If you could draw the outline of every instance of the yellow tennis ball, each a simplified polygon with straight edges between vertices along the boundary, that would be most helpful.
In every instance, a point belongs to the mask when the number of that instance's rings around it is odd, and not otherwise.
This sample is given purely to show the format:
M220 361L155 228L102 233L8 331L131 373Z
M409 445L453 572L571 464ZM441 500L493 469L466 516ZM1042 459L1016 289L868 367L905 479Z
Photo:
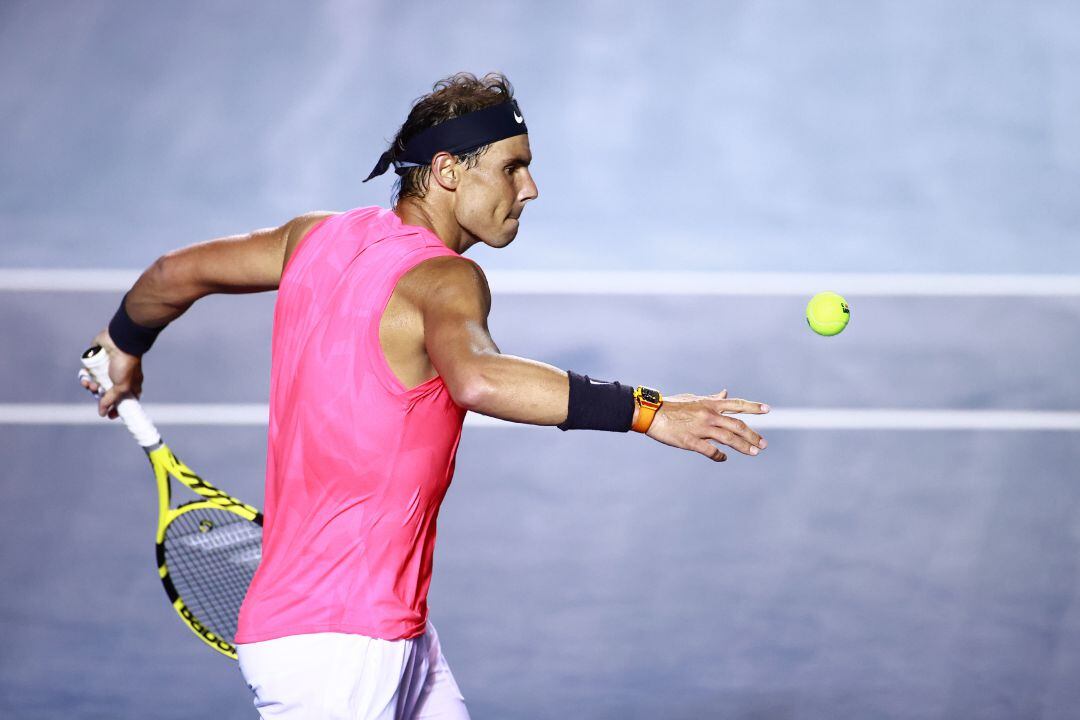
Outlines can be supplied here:
M835 336L844 330L850 320L850 309L845 299L841 296L832 292L823 292L815 295L809 302L806 309L807 322L813 331L824 336Z

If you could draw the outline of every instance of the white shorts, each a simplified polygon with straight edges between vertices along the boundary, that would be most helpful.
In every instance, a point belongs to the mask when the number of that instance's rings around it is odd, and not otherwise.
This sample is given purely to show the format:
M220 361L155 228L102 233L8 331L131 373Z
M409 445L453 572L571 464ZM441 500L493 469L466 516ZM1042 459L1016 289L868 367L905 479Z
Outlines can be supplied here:
M319 633L290 636L238 646L240 670L254 695L254 704L263 719L433 720L469 720L463 697L441 652L437 633L429 621L425 633L415 638L392 641L342 633Z

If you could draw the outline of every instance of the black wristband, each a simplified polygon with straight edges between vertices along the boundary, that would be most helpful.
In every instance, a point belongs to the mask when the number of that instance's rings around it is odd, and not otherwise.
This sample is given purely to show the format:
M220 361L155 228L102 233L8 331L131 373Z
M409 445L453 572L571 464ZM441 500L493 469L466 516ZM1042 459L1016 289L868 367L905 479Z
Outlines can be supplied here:
M122 351L133 356L141 356L150 349L157 336L165 326L158 328L150 328L135 323L128 314L125 308L126 293L117 310L109 324L108 331L113 343Z
M569 380L568 418L556 427L564 431L572 429L589 429L619 432L628 432L632 427L635 403L632 387L616 382L593 380L568 370Z

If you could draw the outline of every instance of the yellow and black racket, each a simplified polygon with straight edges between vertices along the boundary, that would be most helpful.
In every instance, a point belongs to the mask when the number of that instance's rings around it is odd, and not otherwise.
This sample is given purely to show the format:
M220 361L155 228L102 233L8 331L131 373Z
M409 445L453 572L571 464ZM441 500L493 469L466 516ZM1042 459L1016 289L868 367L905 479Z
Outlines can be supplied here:
M118 415L149 458L158 488L159 516L156 537L156 555L159 574L170 602L184 623L212 648L232 658L237 657L234 641L239 610L261 557L262 515L257 509L238 500L209 484L177 458L163 440L137 399L125 398L117 404ZM82 355L83 364L104 392L113 386L108 374L108 354L99 346L93 346ZM200 496L172 508L170 476Z

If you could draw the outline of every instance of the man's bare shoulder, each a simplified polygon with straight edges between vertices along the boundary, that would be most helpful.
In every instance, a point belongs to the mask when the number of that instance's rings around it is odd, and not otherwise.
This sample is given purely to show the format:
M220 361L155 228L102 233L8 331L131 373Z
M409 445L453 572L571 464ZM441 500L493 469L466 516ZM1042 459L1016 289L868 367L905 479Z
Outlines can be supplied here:
M319 223L329 217L339 214L335 211L313 211L296 217L284 225L285 239L284 264L286 264L296 248L312 228Z
M490 306L490 291L487 278L480 266L471 260L460 256L440 256L423 261L404 275L398 287L405 290L410 299L421 309L428 305L461 304L478 304L486 311Z

